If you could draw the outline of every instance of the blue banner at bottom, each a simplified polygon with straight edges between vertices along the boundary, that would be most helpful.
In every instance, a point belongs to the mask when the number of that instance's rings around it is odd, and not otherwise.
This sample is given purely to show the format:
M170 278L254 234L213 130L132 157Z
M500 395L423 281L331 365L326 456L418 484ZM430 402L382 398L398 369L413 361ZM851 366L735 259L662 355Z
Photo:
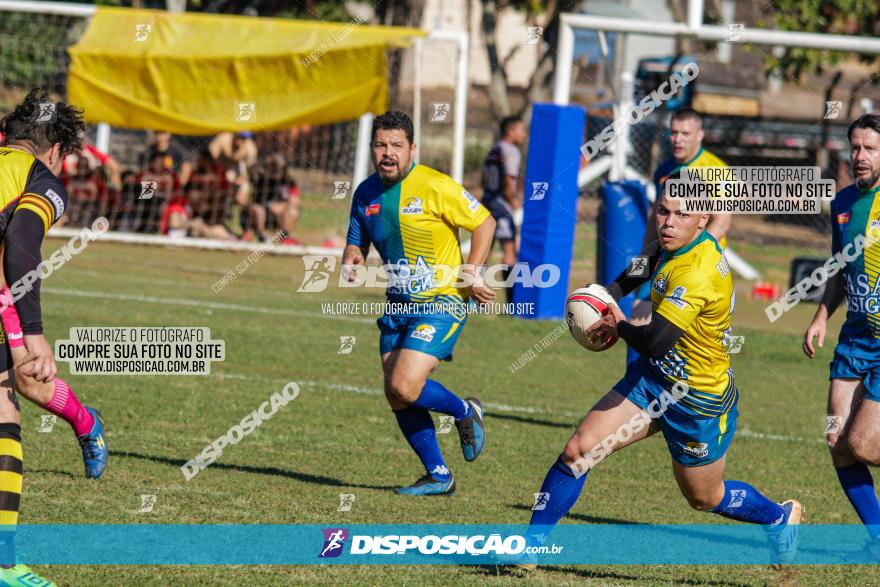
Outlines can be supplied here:
M28 564L123 565L287 565L322 564L501 564L529 562L545 565L624 565L663 564L692 565L769 564L771 551L767 534L761 526L724 524L708 525L562 525L546 530L520 525L159 525L19 525L15 531L18 559ZM800 525L798 552L790 564L878 564L867 551L868 533L862 525Z

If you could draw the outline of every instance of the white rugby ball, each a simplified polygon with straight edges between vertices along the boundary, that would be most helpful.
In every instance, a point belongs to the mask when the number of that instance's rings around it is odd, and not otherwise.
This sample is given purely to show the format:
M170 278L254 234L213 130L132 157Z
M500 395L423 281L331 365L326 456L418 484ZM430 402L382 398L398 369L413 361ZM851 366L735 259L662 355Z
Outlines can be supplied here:
M597 284L592 284L585 287L577 289L571 293L567 301L567 318L571 334L580 345L591 351L597 352L606 350L616 343L617 337L610 337L604 340L591 341L591 336L583 332L604 316L611 313L611 306L616 306L616 302L605 288Z

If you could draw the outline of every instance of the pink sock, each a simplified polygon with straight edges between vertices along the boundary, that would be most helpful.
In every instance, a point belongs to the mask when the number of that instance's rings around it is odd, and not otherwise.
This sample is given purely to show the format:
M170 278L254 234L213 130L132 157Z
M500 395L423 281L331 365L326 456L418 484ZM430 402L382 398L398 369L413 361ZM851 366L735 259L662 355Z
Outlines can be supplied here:
M76 435L81 436L89 433L94 425L94 417L82 405L67 383L59 378L54 378L55 390L52 399L44 408L48 411L62 418L72 426Z

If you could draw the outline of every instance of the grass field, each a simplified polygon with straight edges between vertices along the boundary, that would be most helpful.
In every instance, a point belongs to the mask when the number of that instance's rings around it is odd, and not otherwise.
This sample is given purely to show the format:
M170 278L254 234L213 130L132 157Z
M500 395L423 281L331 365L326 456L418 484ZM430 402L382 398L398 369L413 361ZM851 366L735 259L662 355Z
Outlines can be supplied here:
M457 345L455 361L440 368L435 377L461 395L478 395L487 406L487 449L474 465L462 462L455 432L439 438L460 487L452 499L404 499L390 493L390 487L414 481L422 471L402 438L382 396L374 317L323 316L322 301L382 301L381 291L333 289L323 294L296 294L303 272L301 259L266 256L216 295L210 287L247 254L95 243L44 282L43 288L44 321L50 339L65 339L73 326L210 326L213 338L226 340L226 361L214 364L211 376L69 376L72 386L86 403L99 407L106 418L111 452L110 468L99 482L88 482L82 475L79 451L67 426L60 422L51 433L38 433L42 411L28 403L22 406L26 472L21 523L280 523L341 524L364 523L527 523L534 493L584 411L621 377L624 355L623 344L601 354L587 353L565 335L513 375L506 367L553 329L556 323L473 315ZM834 340L829 340L816 361L801 356L800 338L815 306L799 305L771 327L763 313L765 303L749 300L747 284L739 284L734 326L747 339L733 361L741 396L738 434L728 455L728 477L749 480L774 499L797 497L806 505L809 523L858 523L840 488L823 443L827 371ZM762 566L547 567L523 581L483 567L142 567L54 567L37 567L60 585L219 585L360 584L385 585L534 584L843 585L880 583L880 572L867 567L803 567L781 574ZM723 523L722 519L690 510L674 483L664 442L655 437L613 456L593 473L568 522ZM179 467L290 380L301 383L302 395L191 481L185 481ZM782 282L791 258L809 251L783 246L743 246L739 252ZM593 229L580 226L573 281L593 278ZM353 354L338 356L339 336L357 336ZM357 494L353 511L338 513L339 493ZM141 493L157 495L152 513L138 513ZM63 241L49 240L45 254ZM61 376L68 377L67 364L59 363Z

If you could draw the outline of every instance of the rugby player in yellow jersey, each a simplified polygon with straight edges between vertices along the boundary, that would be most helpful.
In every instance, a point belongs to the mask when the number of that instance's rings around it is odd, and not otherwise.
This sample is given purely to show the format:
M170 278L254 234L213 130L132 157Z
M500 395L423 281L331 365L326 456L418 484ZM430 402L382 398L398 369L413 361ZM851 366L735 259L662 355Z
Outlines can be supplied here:
M607 289L616 300L647 280L651 283L652 311L650 323L639 327L628 322L617 306L587 331L596 340L618 335L642 355L628 366L625 376L589 411L546 476L540 491L549 495L545 509L533 512L528 536L539 543L576 502L590 470L610 454L662 430L671 456L675 481L692 508L765 527L772 552L771 560L776 567L793 560L797 543L797 526L802 516L802 505L793 499L777 505L746 482L724 480L725 455L736 428L738 393L723 342L730 327L734 301L733 281L720 245L705 229L709 214L687 214L680 212L680 201L661 196L657 202L656 227L660 238L645 250L653 273L648 277L630 277L625 270ZM520 566L532 569L535 561L525 561Z
M404 112L389 112L375 118L372 129L372 161L376 172L359 185L353 197L343 265L353 281L357 265L363 265L371 244L377 249L388 275L387 300L393 306L377 321L380 331L379 349L383 368L385 395L403 434L424 465L425 473L414 485L395 489L401 495L451 495L456 489L455 481L440 451L430 411L448 414L455 419L465 460L474 461L485 445L481 403L475 398L461 399L437 381L427 378L442 360L451 360L453 348L467 318L466 303L470 296L483 303L492 301L496 293L484 284L480 269L489 253L496 224L486 209L456 181L437 171L414 163L413 123ZM458 236L459 227L472 232L471 249L464 267ZM443 279L439 267L462 268L463 280Z
M653 180L657 196L662 192L663 185L668 177L686 167L727 167L725 162L702 146L704 135L702 116L695 110L687 108L675 111L671 116L669 142L673 156L660 164L654 174ZM711 214L706 230L725 250L727 243L727 236L731 223L731 214ZM644 325L649 318L651 312L650 295L647 287L640 287L637 292L630 319L636 325ZM649 211L643 243L645 247L658 238L655 210L653 204ZM639 356L630 346L627 356L627 363L634 361Z
M79 439L88 477L100 477L107 463L108 452L100 415L93 409L83 407L65 381L56 377L56 367L51 348L43 333L41 313L39 279L28 279L39 274L42 241L50 226L61 217L67 204L67 195L58 178L64 157L79 147L84 126L80 109L52 100L46 90L32 89L22 102L0 120L0 130L5 136L5 146L0 147L0 242L2 246L2 276L8 281L13 293L4 284L0 293L3 330L0 340L0 528L0 585L30 585L48 587L55 584L35 574L24 564L15 565L14 532L9 531L17 524L23 480L20 416L15 389L30 400L69 422Z

